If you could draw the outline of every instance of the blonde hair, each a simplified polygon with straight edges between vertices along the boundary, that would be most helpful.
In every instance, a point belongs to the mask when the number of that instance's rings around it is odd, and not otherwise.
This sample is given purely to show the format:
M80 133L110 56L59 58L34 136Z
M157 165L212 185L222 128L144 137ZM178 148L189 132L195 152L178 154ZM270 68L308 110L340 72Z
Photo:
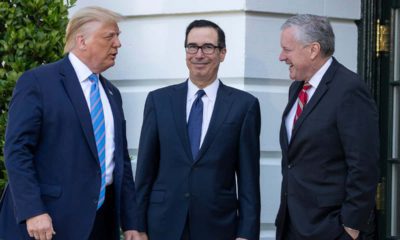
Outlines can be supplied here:
M123 19L122 15L119 14L110 10L95 6L89 6L91 7L86 7L79 10L72 16L67 26L66 31L66 43L64 49L64 53L67 53L71 51L75 48L75 39L78 33L86 33L89 31L88 24L93 22L108 23L117 23Z

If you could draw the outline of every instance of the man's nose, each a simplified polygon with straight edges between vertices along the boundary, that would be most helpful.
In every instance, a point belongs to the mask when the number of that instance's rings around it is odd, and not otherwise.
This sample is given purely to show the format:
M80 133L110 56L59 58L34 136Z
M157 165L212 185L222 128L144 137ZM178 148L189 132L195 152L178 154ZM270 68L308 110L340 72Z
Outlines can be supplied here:
M281 61L285 61L287 58L283 51L282 50L279 56L279 60Z
M114 45L115 47L120 48L122 45L120 40L118 36L114 42Z
M199 58L202 57L204 57L204 54L202 48L198 48L198 51L197 51L195 56Z

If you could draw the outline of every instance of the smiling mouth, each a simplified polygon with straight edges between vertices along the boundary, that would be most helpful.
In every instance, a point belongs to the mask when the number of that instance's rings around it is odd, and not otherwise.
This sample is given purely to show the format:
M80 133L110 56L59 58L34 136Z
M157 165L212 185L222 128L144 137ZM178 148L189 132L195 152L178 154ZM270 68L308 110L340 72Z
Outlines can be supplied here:
M192 64L197 65L206 65L209 63L207 62L192 62Z

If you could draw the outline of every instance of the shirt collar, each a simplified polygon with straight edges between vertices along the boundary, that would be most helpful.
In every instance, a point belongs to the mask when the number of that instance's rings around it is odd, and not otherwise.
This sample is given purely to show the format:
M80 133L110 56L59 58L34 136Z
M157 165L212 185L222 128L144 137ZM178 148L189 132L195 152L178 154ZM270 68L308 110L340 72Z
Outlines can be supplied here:
M330 57L324 64L313 76L309 81L309 83L312 87L317 88L322 79L322 78L328 69L332 62L332 57Z
M86 81L88 78L92 73L90 69L74 54L71 51L68 55L68 57L75 71L79 81L80 82Z
M216 79L209 85L202 90L204 90L206 95L210 100L215 101L220 83L219 79ZM196 98L197 91L200 90L189 78L188 83L188 100L190 101Z

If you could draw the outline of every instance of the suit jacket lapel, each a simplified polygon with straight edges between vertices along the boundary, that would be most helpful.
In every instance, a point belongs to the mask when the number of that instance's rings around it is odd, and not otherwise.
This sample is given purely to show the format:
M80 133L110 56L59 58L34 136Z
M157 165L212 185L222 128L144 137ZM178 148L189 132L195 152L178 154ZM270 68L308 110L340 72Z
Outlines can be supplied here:
M81 126L91 151L93 155L96 159L98 158L97 154L97 150L95 142L90 113L81 87L79 81L73 68L67 56L63 59L63 64L60 70L60 73L62 77L62 82L72 104L75 109L77 115Z
M208 129L201 147L198 154L197 158L194 160L196 161L202 157L205 153L213 141L219 129L231 107L234 98L230 97L231 91L220 82L219 88L218 89L217 96L212 115Z
M188 87L186 82L176 85L171 95L171 102L173 114L175 121L177 133L181 140L184 149L190 160L192 161L192 155L189 140L187 128L186 113L187 95Z
M317 88L309 102L306 104L304 108L302 113L296 123L293 127L293 131L292 138L293 139L301 126L305 120L317 105L320 101L321 99L328 90L329 89L328 85L329 83L332 79L336 71L338 62L333 58L333 60L331 64L326 72L322 78L320 83Z
M299 118L293 126L292 139L294 138L296 134L298 129L300 128L304 121L307 117L312 111L325 93L328 89L328 88L321 80L321 82L317 88L310 101L305 106L302 113Z
M283 144L282 146L283 150L287 150L289 145L289 140L287 136L286 121L285 121L288 114L292 108L296 101L298 97L299 92L301 89L303 84L301 82L297 81L292 84L296 84L293 87L294 90L288 93L290 94L288 103L284 111L282 118L281 131L280 129L281 135L281 136L283 139Z
M117 148L122 145L121 141L122 139L121 132L121 125L122 123L120 122L118 117L122 114L118 112L119 110L117 109L119 109L115 100L113 91L110 89L106 80L101 74L100 76L100 80L102 84L104 90L107 96L111 109L113 117L114 125L114 135L115 135L114 139L115 149L119 149ZM120 151L116 150L115 152L114 150L115 158L115 159L119 159L117 155L122 153L124 151Z
M298 97L298 95L303 85L301 81L297 81L292 84L296 84L293 87L294 91L291 91L290 94L288 103L284 111L283 115L284 119L290 111L293 105L297 99Z

